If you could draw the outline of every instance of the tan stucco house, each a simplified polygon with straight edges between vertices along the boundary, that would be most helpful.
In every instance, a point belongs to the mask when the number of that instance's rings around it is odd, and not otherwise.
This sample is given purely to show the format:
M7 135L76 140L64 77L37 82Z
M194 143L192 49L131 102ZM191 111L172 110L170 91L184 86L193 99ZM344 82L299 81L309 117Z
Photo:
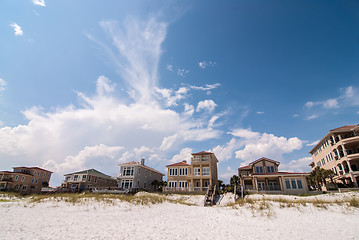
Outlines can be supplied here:
M89 170L85 170L64 175L65 178L61 186L63 188L67 189L71 189L75 191L80 191L98 189L107 189L116 188L117 186L117 179L113 178L94 169L87 169Z
M13 191L18 192L23 194L40 193L42 188L48 186L51 176L52 172L38 167L13 167L13 171L0 171L0 190L7 191Z
M156 180L159 182L162 182L162 178L164 174L157 170L146 165L145 164L145 160L143 157L140 162L135 161L119 164L120 170L119 175L117 179L118 184L118 188L125 190L135 190L133 189L140 190L138 189L149 191L155 191L155 186L151 184Z
M250 191L266 193L287 194L305 194L309 191L307 182L305 177L309 176L309 173L285 172L279 172L278 169L280 162L267 158L263 157L259 159L250 163L249 165L238 168L238 174L240 178L240 183L245 191Z
M332 169L336 175L334 179L337 183L341 183L349 187L358 187L359 183L359 124L357 125L349 125L330 130L313 148L310 152L312 156L313 162L309 165L313 168L318 167L325 169Z
M213 152L204 151L196 153L192 153L191 164L189 164L185 161L167 165L167 186L164 191L171 192L179 192L188 191L203 192L207 191L209 186L218 186L218 175L217 166L218 160Z

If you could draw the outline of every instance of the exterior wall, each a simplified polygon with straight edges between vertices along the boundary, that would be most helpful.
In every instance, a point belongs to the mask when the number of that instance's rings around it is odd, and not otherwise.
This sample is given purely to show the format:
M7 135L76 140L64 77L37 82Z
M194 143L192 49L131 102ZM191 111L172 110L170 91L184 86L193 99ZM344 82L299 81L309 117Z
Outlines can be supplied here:
M167 186L166 191L197 191L202 192L207 191L208 186L213 185L218 185L218 175L217 164L218 160L214 154L209 152L205 152L202 154L192 154L191 165L187 166L167 166L168 170L167 181ZM179 169L184 167L188 168L188 176L179 176ZM178 172L177 176L170 176L170 169L177 169ZM180 181L187 182L187 187L181 187L179 183ZM177 187L173 187L172 182L176 182Z
M37 193L41 193L41 190L45 181L48 185L52 173L38 168L15 167L13 172L7 172L6 175L1 173L0 174L1 179L2 179L0 184L5 187L6 184L6 190L19 192L25 194Z
M89 173L77 174L73 174L65 175L65 180L62 186L66 188L85 190L89 190L97 188L116 188L117 186L117 182L116 180L109 177L101 177L90 174ZM76 179L75 175L77 175Z
M151 185L154 180L161 182L162 180L163 175L160 174L150 169L145 166L138 164L127 164L125 165L121 165L120 168L120 175L118 178L118 188L125 188L142 189L148 191L153 191L155 190L155 186ZM128 176L124 176L123 173L123 168L127 167L133 167L134 171L133 170L133 175ZM124 183L126 181L131 181L132 179L132 185L130 186L125 186Z

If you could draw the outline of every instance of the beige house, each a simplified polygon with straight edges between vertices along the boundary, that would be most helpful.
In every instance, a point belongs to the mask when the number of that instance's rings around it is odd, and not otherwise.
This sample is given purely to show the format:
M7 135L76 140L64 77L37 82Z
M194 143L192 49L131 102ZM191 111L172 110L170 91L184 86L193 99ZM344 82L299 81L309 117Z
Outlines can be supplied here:
M309 173L281 172L277 171L280 164L279 162L263 157L251 163L247 166L241 167L238 170L238 174L240 178L240 183L244 190L249 191L260 192L265 193L288 194L303 194L308 193L309 189L307 184L306 177L309 176Z
M127 163L119 164L120 169L120 173L117 179L118 183L118 188L125 190L142 189L148 191L154 191L156 186L151 184L156 180L161 183L164 174L150 167L145 165L145 160L146 159L142 158L140 163L136 161L129 162Z
M357 125L349 125L330 130L315 146L310 152L312 156L313 161L310 165L312 168L319 167L326 169L332 169L337 176L333 178L337 182L350 187L358 187L359 183L359 124Z
M13 171L0 171L0 190L7 191L13 191L25 194L36 193L41 193L42 187L47 187L49 183L52 172L38 167L13 167Z
M60 188L71 189L74 191L80 191L96 189L106 189L117 188L117 180L94 169L88 169L90 170L86 170L68 174L64 175L65 178Z
M210 152L202 151L203 152L192 153L191 164L189 164L185 161L180 162L172 164L166 166L168 171L167 174L167 186L164 191L171 192L190 191L203 192L207 191L209 186L218 186L218 175L217 166L218 160L214 153Z

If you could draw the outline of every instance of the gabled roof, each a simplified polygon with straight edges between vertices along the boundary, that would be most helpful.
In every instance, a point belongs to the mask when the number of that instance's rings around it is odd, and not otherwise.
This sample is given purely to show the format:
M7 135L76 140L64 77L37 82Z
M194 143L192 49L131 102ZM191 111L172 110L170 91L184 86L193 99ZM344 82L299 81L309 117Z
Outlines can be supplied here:
M197 153L192 153L192 155L200 155L209 154L213 154L213 152L206 151L202 151Z
M163 176L166 175L160 172L155 169L145 165L143 165L140 163L136 161L132 161L130 162L119 164L117 165L119 166L130 165L128 166L132 165L141 166L149 170L157 173Z
M21 168L21 169L36 170L47 171L45 172L53 173L51 171L41 168L37 167L13 167L13 169L20 169Z
M183 161L182 162L178 162L173 164L168 165L165 167L169 167L182 166L191 166L191 165Z
M99 177L107 178L111 178L111 176L109 176L98 171L94 169L87 169L89 170L85 170L77 172L67 174L63 175L66 176L76 174L86 174Z
M261 157L261 158L254 161L250 163L249 164L249 165L238 168L238 170L242 170L251 169L254 164L264 160L264 161L268 161L278 165L281 163L279 162L265 157Z

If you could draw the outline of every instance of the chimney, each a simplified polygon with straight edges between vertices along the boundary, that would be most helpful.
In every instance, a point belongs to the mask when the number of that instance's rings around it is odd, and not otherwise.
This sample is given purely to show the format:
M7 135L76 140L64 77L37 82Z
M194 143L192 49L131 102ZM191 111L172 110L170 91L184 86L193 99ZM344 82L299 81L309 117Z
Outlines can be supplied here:
M187 161L185 160L181 161L184 163L187 163Z
M141 165L143 165L144 167L145 163L144 165L145 161L145 158L141 158Z

